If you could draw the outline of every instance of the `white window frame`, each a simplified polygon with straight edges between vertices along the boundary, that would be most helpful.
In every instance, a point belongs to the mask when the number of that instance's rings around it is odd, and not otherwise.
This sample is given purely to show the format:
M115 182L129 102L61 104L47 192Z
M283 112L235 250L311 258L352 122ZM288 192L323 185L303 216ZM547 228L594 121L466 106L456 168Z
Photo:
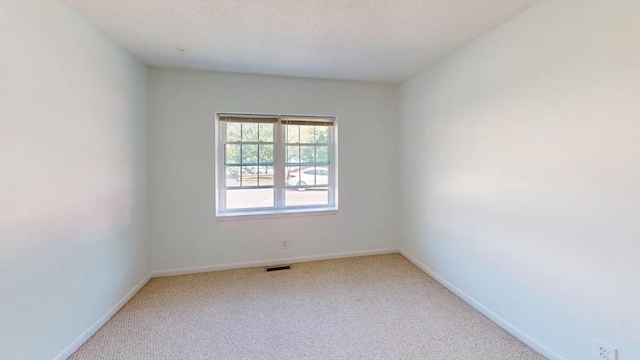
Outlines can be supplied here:
M215 118L215 154L215 177L216 197L215 201L216 217L223 219L227 219L280 215L307 215L311 214L320 215L338 213L338 122L335 116L269 114L222 112L217 112ZM224 144L226 143L226 122L219 119L228 116L253 118L277 117L278 121L274 125L274 207L258 208L226 209L225 158ZM316 205L285 206L285 187L287 186L285 178L285 147L286 143L283 120L292 118L311 121L316 120L331 120L334 124L328 128L329 162L329 175L327 188L328 194L328 204Z

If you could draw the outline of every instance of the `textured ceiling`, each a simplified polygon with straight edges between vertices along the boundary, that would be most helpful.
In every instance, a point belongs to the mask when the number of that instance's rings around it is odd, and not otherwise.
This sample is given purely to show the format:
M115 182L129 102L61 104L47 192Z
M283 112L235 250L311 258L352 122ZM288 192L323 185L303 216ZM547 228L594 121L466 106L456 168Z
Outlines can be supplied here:
M383 0L335 1L331 0L237 1L206 1L184 0L176 1L137 0L64 0L70 7L96 25L148 65L214 70L218 71L323 78L391 82L400 82L419 72L438 59L452 52L532 5L536 0L468 0L431 1L421 0ZM183 56L176 48L185 49Z

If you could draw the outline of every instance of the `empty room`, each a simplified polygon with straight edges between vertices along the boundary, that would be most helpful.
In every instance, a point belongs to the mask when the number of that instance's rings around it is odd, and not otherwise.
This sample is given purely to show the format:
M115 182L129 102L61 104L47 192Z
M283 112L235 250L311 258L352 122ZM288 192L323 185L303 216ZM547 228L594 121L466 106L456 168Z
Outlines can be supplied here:
M0 0L0 360L310 359L556 360L640 360L640 0Z

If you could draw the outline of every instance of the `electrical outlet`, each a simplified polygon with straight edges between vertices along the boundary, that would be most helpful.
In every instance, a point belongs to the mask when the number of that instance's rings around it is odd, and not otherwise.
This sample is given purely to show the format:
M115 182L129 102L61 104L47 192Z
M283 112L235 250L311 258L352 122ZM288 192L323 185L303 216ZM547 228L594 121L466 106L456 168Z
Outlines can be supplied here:
M288 239L284 239L282 240L281 241L281 249L288 249L289 247L289 241Z
M599 360L617 360L617 349L597 339L593 339L593 358Z

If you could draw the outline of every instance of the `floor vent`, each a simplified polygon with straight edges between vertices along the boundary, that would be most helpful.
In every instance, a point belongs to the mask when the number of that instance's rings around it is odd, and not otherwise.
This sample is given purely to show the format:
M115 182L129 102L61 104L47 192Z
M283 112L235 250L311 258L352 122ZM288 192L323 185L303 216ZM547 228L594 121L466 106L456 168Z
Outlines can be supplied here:
M266 272L278 271L285 270L289 270L291 269L291 265L276 265L278 266L274 266L266 267Z

